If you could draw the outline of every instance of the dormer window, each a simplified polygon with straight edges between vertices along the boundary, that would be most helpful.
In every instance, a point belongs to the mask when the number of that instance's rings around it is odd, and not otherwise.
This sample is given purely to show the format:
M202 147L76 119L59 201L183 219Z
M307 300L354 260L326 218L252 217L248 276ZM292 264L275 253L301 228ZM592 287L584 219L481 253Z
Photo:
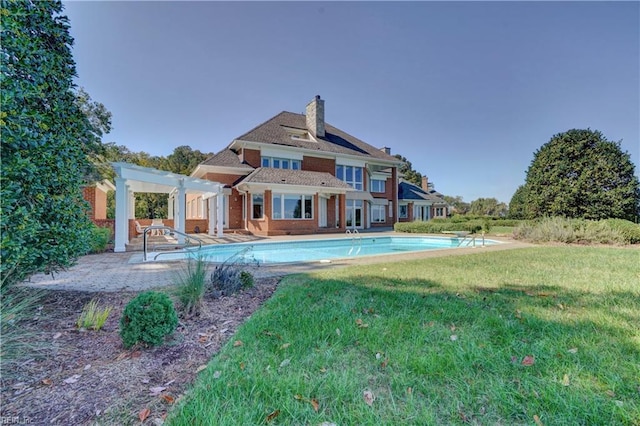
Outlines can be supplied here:
M308 133L305 132L304 134L300 135L296 134L292 134L290 135L291 139L296 140L311 141L309 137Z
M314 140L310 135L308 131L309 130L289 127L285 127L288 136L293 140L305 141L309 142L313 142Z

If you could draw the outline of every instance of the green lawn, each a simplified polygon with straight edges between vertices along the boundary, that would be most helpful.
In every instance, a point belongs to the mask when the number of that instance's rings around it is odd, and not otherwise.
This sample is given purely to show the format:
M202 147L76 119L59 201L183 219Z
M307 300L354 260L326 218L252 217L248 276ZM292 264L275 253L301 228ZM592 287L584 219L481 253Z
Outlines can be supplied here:
M640 251L629 249L578 247L542 247L353 267L286 278L268 303L251 317L201 374L197 382L166 419L169 425L250 425L273 424L304 425L399 425L458 424L637 425L640 420Z

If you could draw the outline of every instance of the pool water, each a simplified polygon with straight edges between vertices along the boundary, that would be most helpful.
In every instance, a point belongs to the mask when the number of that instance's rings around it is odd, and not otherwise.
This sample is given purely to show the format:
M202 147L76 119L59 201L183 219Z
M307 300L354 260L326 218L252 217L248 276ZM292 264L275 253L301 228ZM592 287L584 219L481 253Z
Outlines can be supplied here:
M233 257L235 261L268 264L321 261L330 261L334 259L345 259L358 257L444 249L452 249L460 247L471 247L474 243L468 238L463 241L459 238L435 237L363 237L358 236L335 239L323 239L269 242L235 243L205 246L199 252L209 262L223 263ZM498 244L495 240L484 240L485 245ZM482 239L477 239L474 246L482 246ZM160 257L160 259L177 258L170 255ZM154 257L150 252L150 260Z

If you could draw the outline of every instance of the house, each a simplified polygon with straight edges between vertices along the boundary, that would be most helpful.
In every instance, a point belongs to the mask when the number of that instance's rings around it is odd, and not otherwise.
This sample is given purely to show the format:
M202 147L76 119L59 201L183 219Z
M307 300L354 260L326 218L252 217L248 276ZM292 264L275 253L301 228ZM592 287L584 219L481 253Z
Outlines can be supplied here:
M197 166L191 176L197 178L218 182L224 185L224 202L223 225L225 229L267 236L318 233L391 226L397 221L398 191L398 167L402 162L391 155L389 148L378 149L325 122L325 101L317 96L307 105L305 115L283 111L235 139L224 149ZM206 218L207 214L202 196L188 195L186 205L186 219Z
M402 179L400 180L398 193L399 217L399 222L407 222L419 220L426 221L436 218L446 218L449 213L449 204L444 200L444 196L435 190L433 184L429 182L427 177L423 177L421 186L416 185Z

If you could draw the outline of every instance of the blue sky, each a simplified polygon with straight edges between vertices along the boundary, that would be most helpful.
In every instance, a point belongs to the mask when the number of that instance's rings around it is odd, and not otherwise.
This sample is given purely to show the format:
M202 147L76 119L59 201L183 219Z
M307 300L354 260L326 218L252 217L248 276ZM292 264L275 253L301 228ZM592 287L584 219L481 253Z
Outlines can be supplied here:
M207 152L218 152L237 137L283 110L301 113L315 94L325 99L326 121L374 146L387 146L404 156L444 194L462 196L467 203L481 197L493 197L508 203L515 189L523 183L535 151L557 134L576 127L600 130L609 140L622 141L622 149L629 152L638 172L640 156L640 2L198 2L65 2L65 13L70 19L79 84L113 113L113 130L104 140L163 157L182 144Z

